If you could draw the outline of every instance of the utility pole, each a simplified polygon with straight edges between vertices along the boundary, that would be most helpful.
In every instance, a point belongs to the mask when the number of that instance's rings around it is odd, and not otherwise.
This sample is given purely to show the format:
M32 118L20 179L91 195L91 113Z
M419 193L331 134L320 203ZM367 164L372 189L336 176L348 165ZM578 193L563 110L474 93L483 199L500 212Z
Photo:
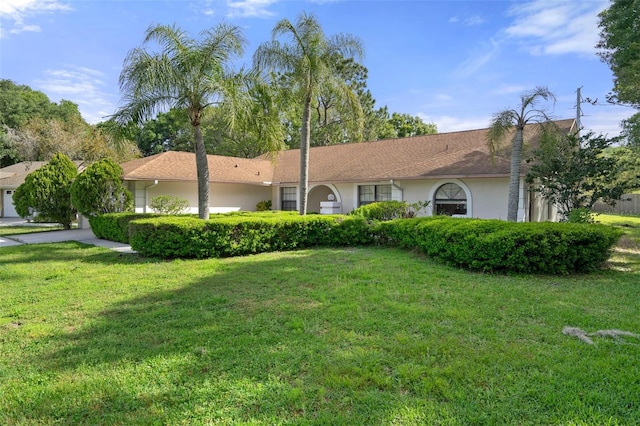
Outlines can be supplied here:
M578 87L576 93L577 93L576 104L576 124L578 135L581 129L581 114L582 116L581 105L582 100L581 95L581 88L583 87Z

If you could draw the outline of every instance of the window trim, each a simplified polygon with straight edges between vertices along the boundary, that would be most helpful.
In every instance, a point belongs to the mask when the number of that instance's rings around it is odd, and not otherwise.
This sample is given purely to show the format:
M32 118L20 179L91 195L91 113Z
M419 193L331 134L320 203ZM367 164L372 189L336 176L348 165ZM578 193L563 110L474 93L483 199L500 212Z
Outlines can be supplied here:
M446 184L454 184L460 187L464 191L466 196L467 212L465 217L473 217L473 203L472 199L471 192L466 184L460 180L456 179L445 179L437 182L433 185L430 191L428 199L431 201L432 205L432 215L437 215L437 208L435 196L437 192L440 188Z
M385 183L379 183L377 184L358 184L356 187L356 195L357 207L358 207L376 202L383 201L389 201L393 200L393 189L391 184ZM361 200L361 187L372 187L374 188L373 192L373 196L374 200L365 202L363 203ZM388 187L388 199L379 199L378 194L378 187Z

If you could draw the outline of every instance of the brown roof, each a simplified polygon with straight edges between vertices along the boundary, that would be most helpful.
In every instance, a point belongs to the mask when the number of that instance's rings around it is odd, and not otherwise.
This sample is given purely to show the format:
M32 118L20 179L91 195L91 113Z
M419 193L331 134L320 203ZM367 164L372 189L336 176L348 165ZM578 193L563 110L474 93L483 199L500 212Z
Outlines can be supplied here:
M12 188L21 185L28 174L47 164L47 161L29 161L19 163L9 166L0 169L0 187Z
M195 154L186 152L169 151L121 164L125 180L151 180L174 181L197 181ZM273 180L273 165L270 160L261 158L253 159L208 155L208 163L211 182L264 184Z
M508 150L492 159L486 144L487 129L481 129L430 135L310 148L309 182L344 182L457 177L502 177L510 175L510 154ZM296 149L278 152L274 162L266 155L251 159L208 155L211 182L224 182L262 184L272 182L276 184L298 183L299 177L300 151ZM170 151L122 164L125 180L197 181L195 158L193 153ZM575 120L569 119L554 122L564 132L569 133L575 124ZM535 144L535 126L528 126L525 130L525 140Z
M309 164L309 182L336 182L369 181L396 179L444 178L449 177L495 177L510 176L510 150L492 158L487 145L487 129L481 129L404 138L311 148ZM274 183L298 183L300 154L299 150L289 150L278 153L274 176ZM560 129L568 134L576 121L569 119L554 122ZM528 126L525 130L525 140L535 144L535 126Z

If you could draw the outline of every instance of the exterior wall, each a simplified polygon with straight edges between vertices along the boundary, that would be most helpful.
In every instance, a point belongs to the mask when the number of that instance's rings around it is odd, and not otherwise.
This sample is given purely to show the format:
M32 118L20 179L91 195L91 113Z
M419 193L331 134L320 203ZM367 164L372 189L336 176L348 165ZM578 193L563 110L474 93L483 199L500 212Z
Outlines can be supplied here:
M15 218L20 217L15 210L15 207L13 203L13 193L15 192L15 188L0 188L0 217L10 217Z
M219 213L242 210L255 211L256 205L259 201L271 199L271 188L266 186L238 184L210 184L210 213ZM134 193L135 212L153 212L149 206L151 200L155 197L162 195L171 195L189 200L189 209L185 212L198 214L198 195L196 182L165 182L145 181L136 181L128 183L128 189Z

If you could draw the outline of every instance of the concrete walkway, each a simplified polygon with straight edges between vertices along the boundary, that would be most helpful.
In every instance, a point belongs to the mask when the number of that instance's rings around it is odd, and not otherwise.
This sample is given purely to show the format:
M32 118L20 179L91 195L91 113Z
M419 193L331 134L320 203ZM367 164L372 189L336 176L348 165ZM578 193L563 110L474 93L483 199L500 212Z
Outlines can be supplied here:
M24 244L29 244L52 243L68 241L76 241L84 243L107 248L123 253L135 253L129 245L111 241L96 238L91 229L74 229L70 230L49 231L15 235L9 236L0 236L0 248ZM3 218L1 221L0 226L16 226L20 223L16 220L11 221Z

